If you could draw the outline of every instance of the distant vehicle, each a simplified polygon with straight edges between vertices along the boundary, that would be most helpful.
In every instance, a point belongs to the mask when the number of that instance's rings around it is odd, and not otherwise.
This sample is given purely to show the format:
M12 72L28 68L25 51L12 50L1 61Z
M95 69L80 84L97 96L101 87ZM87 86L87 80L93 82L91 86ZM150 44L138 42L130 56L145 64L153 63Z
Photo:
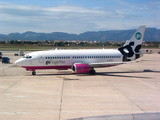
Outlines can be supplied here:
M0 59L2 59L2 52L0 52Z
M2 57L2 63L10 63L10 61L9 57Z
M117 49L101 49L73 50L61 50L43 51L33 52L26 55L15 62L18 65L24 68L26 68L26 70L32 71L32 75L36 74L35 70L38 69L53 69L64 70L71 69L75 73L86 73L95 74L95 72L94 68L103 67L110 67L130 62L131 61L139 58L143 56L143 53L140 51L143 40L145 29L146 26L140 26L138 30L134 33L130 40L126 41L126 42L123 47L121 47Z

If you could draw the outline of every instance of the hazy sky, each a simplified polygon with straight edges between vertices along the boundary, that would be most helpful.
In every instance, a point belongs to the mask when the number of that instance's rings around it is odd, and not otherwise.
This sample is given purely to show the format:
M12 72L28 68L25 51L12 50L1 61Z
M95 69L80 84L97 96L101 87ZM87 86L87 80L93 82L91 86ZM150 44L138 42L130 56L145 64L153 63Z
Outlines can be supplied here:
M0 34L6 34L18 32L21 33L28 31L41 32L49 33L54 32L60 32L73 33L77 34L88 31L97 31L127 29L137 29L141 25L145 25L148 27L153 27L160 28L160 0L0 0Z

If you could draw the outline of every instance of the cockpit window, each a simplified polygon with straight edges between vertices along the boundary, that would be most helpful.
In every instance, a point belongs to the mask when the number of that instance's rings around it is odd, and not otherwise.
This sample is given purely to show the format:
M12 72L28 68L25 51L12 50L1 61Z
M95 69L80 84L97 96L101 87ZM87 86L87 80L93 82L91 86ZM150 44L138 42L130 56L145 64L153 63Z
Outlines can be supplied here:
M29 59L33 57L29 55L25 55L25 56L22 57L24 58L26 58Z

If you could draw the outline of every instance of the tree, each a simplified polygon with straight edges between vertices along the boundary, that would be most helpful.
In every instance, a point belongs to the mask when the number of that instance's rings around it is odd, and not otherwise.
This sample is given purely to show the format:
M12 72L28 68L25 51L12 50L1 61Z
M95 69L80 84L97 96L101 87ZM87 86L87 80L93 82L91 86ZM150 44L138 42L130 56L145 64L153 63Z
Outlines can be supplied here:
M11 39L10 44L14 44L14 42L16 41L12 40Z

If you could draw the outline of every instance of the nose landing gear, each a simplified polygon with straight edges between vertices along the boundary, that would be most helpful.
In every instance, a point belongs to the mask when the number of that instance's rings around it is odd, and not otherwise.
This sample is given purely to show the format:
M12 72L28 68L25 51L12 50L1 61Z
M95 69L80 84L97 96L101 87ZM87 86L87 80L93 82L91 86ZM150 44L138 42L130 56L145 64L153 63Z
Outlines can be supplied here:
M32 71L32 75L36 75L35 69L25 69L28 71Z

